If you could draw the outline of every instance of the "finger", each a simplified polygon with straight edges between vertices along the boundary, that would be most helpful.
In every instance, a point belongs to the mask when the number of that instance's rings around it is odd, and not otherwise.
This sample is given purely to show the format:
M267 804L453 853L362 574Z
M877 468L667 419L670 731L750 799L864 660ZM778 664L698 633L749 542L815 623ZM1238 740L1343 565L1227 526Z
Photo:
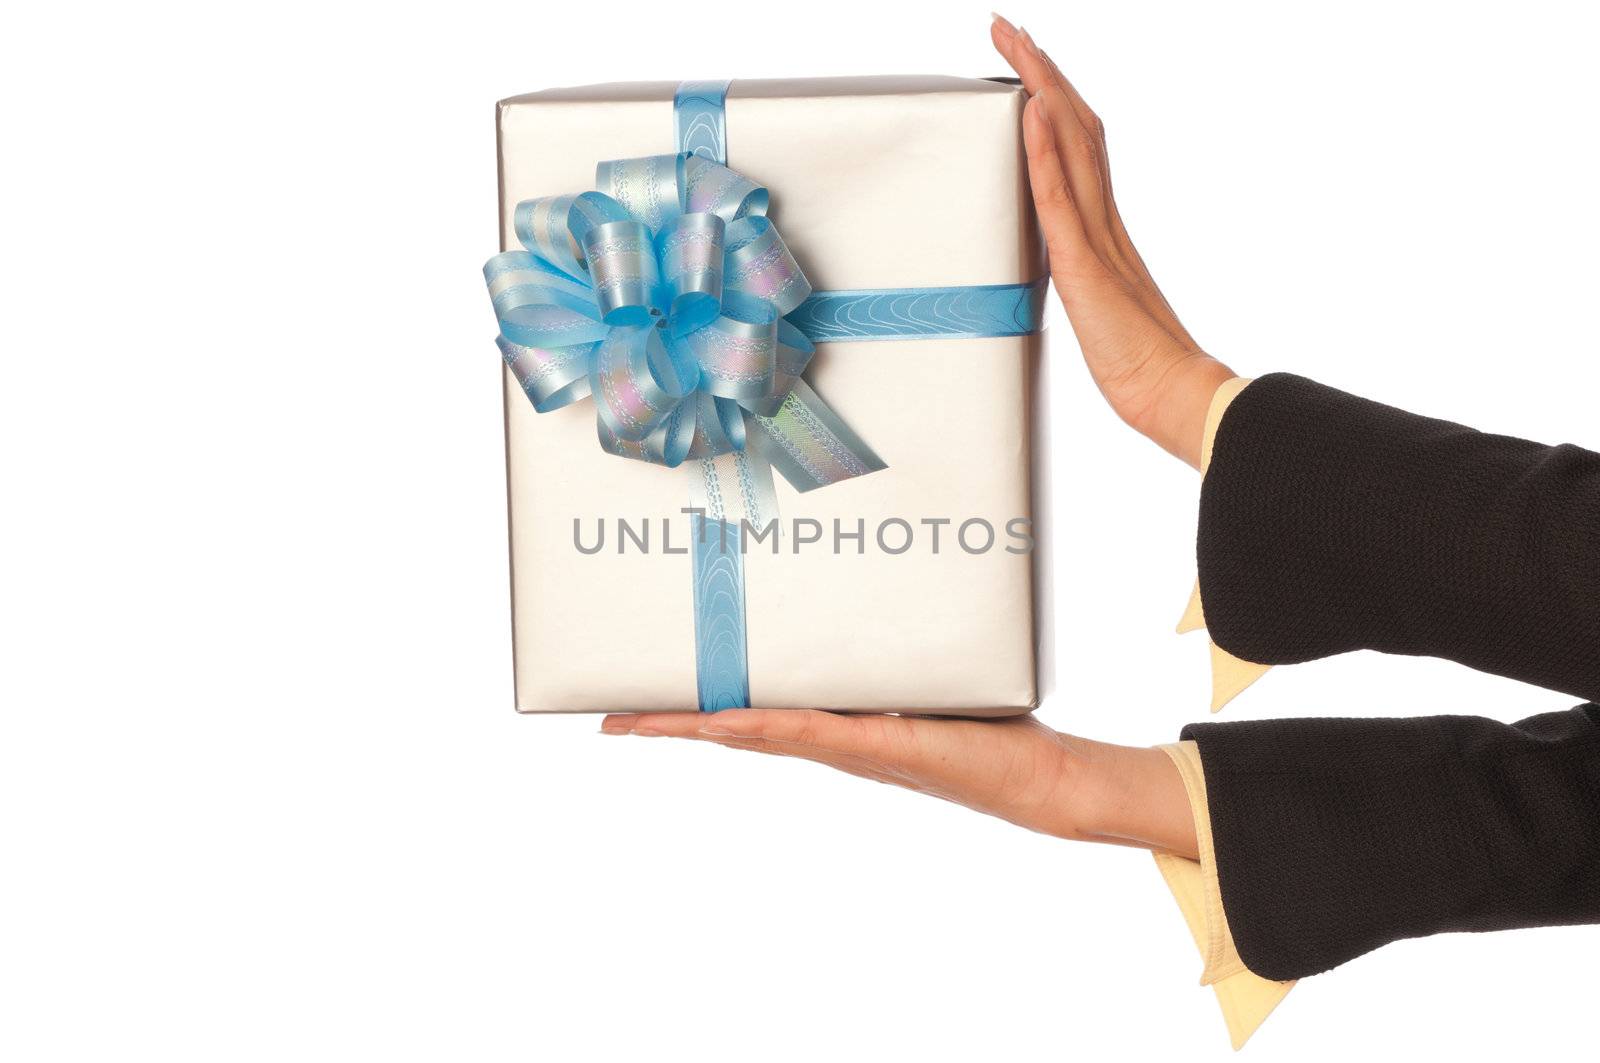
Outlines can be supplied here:
M1119 261L1126 264L1143 281L1153 285L1149 272L1127 234L1115 202L1103 122L1049 55L1037 45L1026 30L1019 30L1001 16L995 14L991 29L991 36L997 49L1013 68L1031 95L1052 86L1061 93L1078 124L1095 150L1096 160L1094 171L1101 186L1099 198L1103 206L1110 246ZM1172 325L1177 325L1176 318L1158 290L1153 297ZM1090 232L1095 233L1093 214L1085 200L1082 209L1089 220Z
M705 714L694 712L680 712L676 713L616 714L606 716L601 723L601 733L616 735L633 734L644 736L690 736L705 722Z
M1075 115L1088 132L1104 147L1105 140L1104 124L1097 113L1092 110L1079 92L1047 52L1040 49L1037 55L1044 65L1049 82L1063 93Z
M912 776L865 757L810 746L759 739L717 735L702 735L700 740L728 748L818 763L854 776L919 792L923 789L920 781Z
M897 747L884 741L877 719L894 721L895 717L857 718L808 710L735 710L711 715L698 713L620 714L605 717L601 728L604 733L675 737L711 742L733 748L815 761L860 777L917 790L917 781L903 769L883 762L878 756Z
M1109 263L1114 263L1117 250L1113 228L1113 213L1108 201L1108 182L1104 176L1101 146L1092 133L1084 128L1059 88L1052 84L1041 89L1037 96L1045 109L1056 141L1058 154L1078 208L1084 229L1091 242Z
M1111 172L1103 122L1047 53L1041 50L1037 53L1045 65L1050 85L1061 93L1087 138L1087 146L1093 153L1095 170L1100 186L1100 195L1109 230L1117 248L1125 256L1136 256L1128 239L1114 200Z
M1149 273L1128 235L1116 204L1104 123L1048 53L1041 51L1040 55L1047 68L1050 82L1061 91L1082 126L1097 146L1098 172L1102 182L1102 192L1106 208L1109 226L1117 248L1130 267L1141 275L1142 279L1149 281Z
M864 718L815 710L780 709L776 710L732 710L709 717L699 731L703 736L715 739L739 739L756 740L780 746L821 750L847 755L872 757L883 751L877 732Z
M1131 240L1116 203L1103 122L1047 52L1038 53L1046 65L1051 83L1060 89L1078 120L1097 146L1097 171L1100 177L1108 227L1119 264L1138 279L1149 291L1141 300L1156 317L1164 330L1181 342L1191 346L1193 342L1155 282L1141 256Z
M1114 208L1110 201L1111 182L1105 148L1104 126L1097 114L1089 107L1080 94L1045 51L1038 47L1027 30L1019 30L1011 35L1002 51L1018 74L1029 93L1036 95L1051 89L1056 91L1078 125L1057 118L1058 136L1083 137L1083 150L1093 155L1093 170L1109 220L1114 221Z
M996 48L1021 80L1029 95L1034 95L1049 84L1049 69L1041 59L1026 30L1018 29L997 15L991 26L991 37Z
M1050 115L1040 97L1036 96L1029 100L1024 110L1024 141L1031 186L1042 232L1045 238L1052 274L1064 295L1069 286L1075 287L1100 270L1100 264L1088 239L1059 150Z
M742 740L760 742L766 748L828 763L840 759L890 776L890 781L916 788L937 770L939 729L952 721L877 714L854 715L808 710L749 710L720 713L700 731L702 735L725 743Z
M1009 61L1030 93L1040 93L1051 88L1059 92L1077 125L1057 120L1057 135L1070 144L1067 170L1069 175L1080 171L1086 180L1091 173L1098 188L1092 198L1079 189L1080 209L1085 218L1086 229L1103 252L1112 255L1119 265L1124 264L1147 282L1149 275L1126 233L1115 203L1103 122L1047 53L1038 47L1025 29L996 39L996 46Z
M1136 300L1162 330L1182 346L1195 345L1158 287L1128 234L1115 202L1103 123L1047 53L1040 51L1024 29L1010 46L1017 57L1014 68L1025 72L1024 85L1035 82L1055 106L1049 112L1065 157L1064 168L1072 181L1086 233L1106 264L1132 281ZM1062 108L1057 102L1057 93L1076 122L1063 122L1057 118Z
M1069 98L1064 80L1026 30L1008 30L1009 25L997 16L991 30L996 47L1017 73L1030 97L1044 96L1057 137L1062 146L1066 173L1073 189L1086 230L1095 241L1111 244L1110 219L1106 202L1109 180L1102 172L1101 161L1103 138L1098 137L1099 121L1085 105L1081 111L1093 124L1087 126Z
M1085 229L1094 243L1104 251L1116 251L1114 207L1110 204L1110 179L1105 167L1103 131L1098 119L1034 42L1026 30L1020 30L1005 42L1001 50L1019 76L1030 95L1044 98L1060 148L1065 170L1077 201Z
M1004 23L1010 31L996 36L996 46L1018 74L1029 94L1035 94L1050 86L1061 91L1074 115L1087 132L1103 146L1104 142L1104 127L1099 117L1091 108L1049 55L1034 42L1028 31L1011 28L1009 23ZM997 31L1003 18L994 25Z
M853 757L871 761L885 772L900 772L900 768L887 762L902 757L907 743L886 741L886 723L908 729L915 726L913 719L894 717L858 717L815 710L779 710L737 709L713 714L695 713L619 714L604 718L601 729L604 733L675 737L717 741L723 744L746 743L742 748L758 746L763 750L816 759L827 756Z
M991 30L991 39L995 48L1009 62L1009 51L1012 41L1017 35L1017 28L1008 20L997 13L992 13Z

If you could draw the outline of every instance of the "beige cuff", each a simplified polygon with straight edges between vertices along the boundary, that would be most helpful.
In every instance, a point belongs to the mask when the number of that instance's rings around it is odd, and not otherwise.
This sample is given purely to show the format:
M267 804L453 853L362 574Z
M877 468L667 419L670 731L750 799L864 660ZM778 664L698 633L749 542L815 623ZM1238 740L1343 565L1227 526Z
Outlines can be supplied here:
M1245 661L1226 652L1212 642L1210 648L1212 671L1211 711L1215 713L1269 670L1271 666ZM1203 477L1211 461L1216 433L1225 412L1234 399L1252 381L1237 377L1224 382L1215 392L1207 413L1201 451L1201 473ZM1205 627L1201 590L1197 579L1187 605L1177 627L1179 634Z
M1197 743L1186 741L1160 747L1172 760L1184 782L1194 820L1199 857L1196 861L1168 853L1155 852L1154 857L1204 960L1200 984L1213 987L1235 1050L1239 1050L1296 983L1269 981L1249 971L1237 954L1222 904L1216 868L1203 771Z

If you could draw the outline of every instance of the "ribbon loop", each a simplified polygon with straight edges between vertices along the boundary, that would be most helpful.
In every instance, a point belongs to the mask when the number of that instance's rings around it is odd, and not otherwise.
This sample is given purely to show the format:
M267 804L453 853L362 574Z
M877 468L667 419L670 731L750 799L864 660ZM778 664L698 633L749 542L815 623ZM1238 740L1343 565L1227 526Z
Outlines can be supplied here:
M686 344L700 366L702 386L713 395L737 400L756 399L769 395L773 384L777 349L777 315L772 304L731 291L725 295L722 314L706 328L693 332L686 337Z
M779 316L789 314L813 293L811 286L772 223L766 217L747 217L734 222L728 228L726 259L726 283L732 288L771 302Z
M772 384L767 393L757 398L740 400L740 404L751 413L770 417L775 414L808 366L815 352L815 345L787 319L778 319L776 336L777 343Z
M593 356L599 343L556 348L527 347L514 343L502 336L497 341L505 361L537 412L544 413L570 404L590 394L589 377Z
M512 251L491 258L483 270L503 337L530 346L565 346L602 340L608 330L600 320L589 289L526 252Z
M613 199L633 218L655 232L683 212L683 156L664 155L633 159L605 161L598 164L596 171L596 183L601 192Z
M594 295L603 321L610 326L650 325L661 312L657 304L660 276L651 232L641 223L630 219L603 223L590 229L583 239L584 254L592 277Z
M730 222L746 217L764 216L769 206L769 191L727 167L697 155L682 156L680 175L684 210L691 212L713 212Z
M680 336L704 327L717 317L721 304L724 280L724 250L725 224L719 216L709 213L693 213L680 216L666 226L657 237L659 258L670 304L671 328Z
M649 326L620 326L612 329L597 351L590 384L600 419L615 437L624 441L641 441L660 426L683 398L694 389L694 381L684 379L680 362L672 357L663 344L659 330Z
M582 256L584 235L594 226L608 222L628 220L628 212L612 198L591 191L574 195L544 197L519 203L514 211L514 228L520 242L533 254L566 275L581 282L587 280L588 270Z

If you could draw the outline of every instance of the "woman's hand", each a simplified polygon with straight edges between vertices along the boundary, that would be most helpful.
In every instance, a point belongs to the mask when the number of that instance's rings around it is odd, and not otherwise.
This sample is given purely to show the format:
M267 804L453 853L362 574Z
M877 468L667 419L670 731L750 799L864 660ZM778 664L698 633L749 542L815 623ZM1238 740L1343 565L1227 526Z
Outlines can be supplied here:
M1027 34L996 14L990 31L995 46L1015 70L1030 96L1024 116L1024 133L1033 195L1048 250L1051 275L1072 324L1090 372L1113 410L1129 425L1197 468L1205 418L1212 395L1234 373L1202 350L1185 329L1157 287L1128 236L1113 197L1102 123L1055 65Z
M1044 833L1068 839L1104 841L1169 851L1192 857L1197 853L1193 823L1184 786L1169 758L1158 749L1123 747L1084 740L1054 731L1030 715L1002 720L972 720L905 716L845 715L818 711L744 709L715 713L626 714L605 717L601 729L605 734L678 737L822 763L854 775L933 795Z

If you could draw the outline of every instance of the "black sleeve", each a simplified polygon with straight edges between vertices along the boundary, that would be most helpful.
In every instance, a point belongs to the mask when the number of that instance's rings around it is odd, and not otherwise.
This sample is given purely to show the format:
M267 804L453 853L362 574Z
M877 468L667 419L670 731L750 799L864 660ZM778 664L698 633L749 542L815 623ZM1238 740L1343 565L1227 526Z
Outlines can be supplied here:
M1600 708L1593 704L1508 725L1474 717L1446 716L1391 720L1315 719L1196 724L1185 728L1183 738L1197 740L1203 765L1222 902L1240 957L1251 972L1280 981L1315 974L1394 940L1437 933L1600 922Z
M1286 374L1257 379L1236 398L1221 421L1202 491L1198 553L1206 626L1219 647L1258 663L1294 663L1355 649L1434 656L1600 701L1600 456L1573 446L1546 446L1412 415ZM1392 720L1327 719L1192 725L1184 731L1201 749L1222 900L1240 956L1252 971L1277 980L1315 974L1395 939L1438 933L1600 921L1600 710L1594 704L1509 725L1463 716Z
M1270 664L1296 663L1356 649L1441 657L1589 700L1600 701L1600 455L1570 445L1547 446L1417 416L1284 373L1258 378L1235 398L1220 424L1202 490L1198 544L1199 579L1208 632L1218 646L1247 661Z

